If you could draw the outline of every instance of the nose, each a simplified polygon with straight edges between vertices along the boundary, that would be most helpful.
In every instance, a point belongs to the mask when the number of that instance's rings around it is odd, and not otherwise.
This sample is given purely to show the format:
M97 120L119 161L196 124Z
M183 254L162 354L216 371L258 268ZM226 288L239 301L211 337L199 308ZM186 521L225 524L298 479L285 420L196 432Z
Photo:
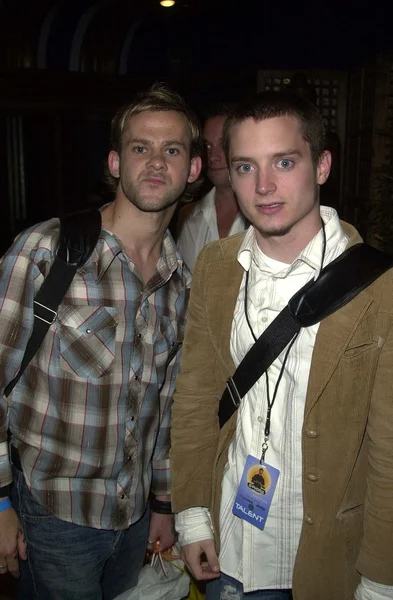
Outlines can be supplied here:
M212 145L208 150L208 159L211 164L215 165L219 165L223 163L225 163L225 159L223 151L220 145Z
M256 192L261 195L267 195L275 192L277 188L274 179L273 175L269 169L260 169L257 174L256 185Z
M147 166L155 170L156 171L167 170L167 165L165 159L165 157L161 151L157 149L158 150L153 150L151 154L147 163Z

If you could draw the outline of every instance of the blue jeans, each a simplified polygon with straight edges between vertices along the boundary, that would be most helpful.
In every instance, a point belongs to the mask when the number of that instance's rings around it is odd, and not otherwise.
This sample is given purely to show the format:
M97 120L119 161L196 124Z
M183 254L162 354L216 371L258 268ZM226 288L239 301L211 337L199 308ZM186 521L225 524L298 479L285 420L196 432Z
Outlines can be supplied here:
M149 511L136 523L123 531L103 530L72 524L53 517L34 499L27 487L23 474L14 468L13 505L19 516L27 543L28 553L28 562L20 561L21 577L19 581L19 600L106 600L110 600L135 585L144 560L148 538L149 520Z
M291 590L268 589L245 593L243 590L243 586L240 582L221 572L221 577L208 583L206 587L206 600L288 600L292 600L292 595Z

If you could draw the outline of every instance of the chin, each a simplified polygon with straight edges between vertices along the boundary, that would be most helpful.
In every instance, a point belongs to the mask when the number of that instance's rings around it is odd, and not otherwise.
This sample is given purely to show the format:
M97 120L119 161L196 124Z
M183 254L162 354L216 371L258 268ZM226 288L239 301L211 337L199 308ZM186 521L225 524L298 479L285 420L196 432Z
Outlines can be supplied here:
M281 237L286 235L290 232L294 225L293 223L274 223L268 224L260 223L256 222L255 225L256 229L265 237Z
M227 186L231 185L227 176L223 177L217 176L217 174L214 175L216 176L208 176L208 177L210 181L215 187Z

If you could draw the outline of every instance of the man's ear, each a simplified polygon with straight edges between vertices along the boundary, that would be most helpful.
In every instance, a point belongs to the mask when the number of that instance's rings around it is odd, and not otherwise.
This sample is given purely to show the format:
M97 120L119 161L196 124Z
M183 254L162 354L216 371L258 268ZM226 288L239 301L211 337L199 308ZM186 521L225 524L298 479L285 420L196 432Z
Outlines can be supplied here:
M188 179L187 178L188 183L191 183L197 180L200 174L202 167L202 160L200 156L198 156L191 159L190 172Z
M327 180L329 176L331 168L331 159L332 161L331 153L327 150L321 154L317 168L317 183L320 185L324 184Z
M112 176L116 178L120 178L120 159L119 155L115 150L114 152L113 150L109 152L108 159L108 165L109 171Z

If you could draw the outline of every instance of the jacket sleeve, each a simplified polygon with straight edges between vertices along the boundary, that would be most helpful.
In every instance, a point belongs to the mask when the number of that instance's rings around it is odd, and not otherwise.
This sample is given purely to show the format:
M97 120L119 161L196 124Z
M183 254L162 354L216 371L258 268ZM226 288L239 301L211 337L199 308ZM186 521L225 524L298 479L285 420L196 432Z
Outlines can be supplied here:
M219 437L218 404L221 391L217 389L215 362L215 351L212 343L205 311L204 283L208 268L208 247L199 256L195 267L190 299L187 323L179 374L177 378L172 413L171 443L172 503L174 512L179 512L194 506L210 507L212 471Z
M365 577L373 581L387 585L393 585L393 332L391 328L381 352L375 378L369 412L367 429L368 441L368 458L367 491L365 503L364 526L364 533L357 563L357 570Z
M169 453L170 445L170 425L172 398L174 392L176 376L180 359L181 352L180 348L168 366L167 370L165 383L160 393L160 424L152 461L152 492L157 496L171 494L171 479Z

